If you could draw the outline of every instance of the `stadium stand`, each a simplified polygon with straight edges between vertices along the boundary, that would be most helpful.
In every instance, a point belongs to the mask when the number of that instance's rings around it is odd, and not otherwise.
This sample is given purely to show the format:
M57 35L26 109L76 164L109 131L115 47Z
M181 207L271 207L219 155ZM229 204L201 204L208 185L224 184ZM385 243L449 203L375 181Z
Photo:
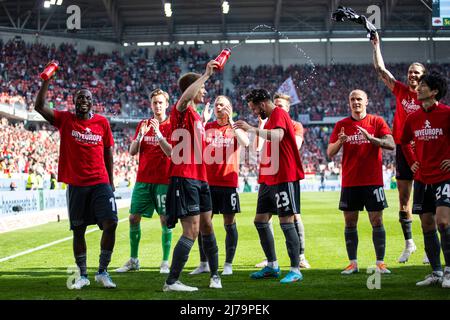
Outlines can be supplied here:
M150 104L147 98L148 93L158 87L168 92L173 103L179 98L176 81L183 72L202 72L206 62L213 58L205 51L201 51L198 47L157 49L151 56L147 49L139 48L121 56L117 51L109 54L97 54L91 46L84 52L78 52L72 44L65 44L48 46L36 43L30 44L23 41L11 40L5 43L0 42L0 103L24 105L29 112L33 109L33 102L39 87L39 79L35 76L44 68L43 61L59 60L61 67L50 87L48 101L55 110L73 110L72 93L78 87L85 87L92 91L94 98L94 111L105 115L125 118L140 118L149 117ZM317 118L346 116L348 112L347 94L350 88L362 88L369 93L369 112L381 115L390 123L395 107L395 101L382 82L378 80L372 65L335 64L328 66L315 66L315 76L309 77L312 71L309 65L292 65L288 67L263 65L253 68L249 66L232 67L232 89L225 92L232 99L236 116L256 125L257 120L249 111L242 97L252 88L263 87L274 93L282 82L291 75L296 84L308 76L308 84L298 87L300 103L292 107L291 115L293 119L300 120L300 114L309 114L311 119ZM26 174L31 166L37 173L48 175L57 172L57 160L59 135L46 124L38 129L19 123L10 124L7 119L2 119L0 137L3 142L0 155L0 172L3 178L11 177L14 173ZM332 129L331 125L305 125L305 143L301 150L305 171L314 174L325 170L329 174L340 174L340 159L330 162L325 151ZM128 185L134 181L138 159L129 156L127 150L134 132L134 128L121 128L114 132L116 142L115 157L116 184ZM224 91L221 73L217 74L207 84L210 100ZM253 164L242 164L241 176L257 176L257 167ZM389 65L390 70L403 81L407 64ZM392 172L394 156L393 152L385 152L384 161L386 170ZM449 64L429 64L426 68L450 74Z

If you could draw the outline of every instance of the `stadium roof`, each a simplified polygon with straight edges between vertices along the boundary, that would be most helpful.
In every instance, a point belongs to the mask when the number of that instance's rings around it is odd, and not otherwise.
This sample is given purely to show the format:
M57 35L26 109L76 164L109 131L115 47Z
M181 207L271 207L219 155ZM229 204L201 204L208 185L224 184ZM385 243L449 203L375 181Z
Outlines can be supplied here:
M227 15L222 13L222 0L82 0L72 1L64 0L61 6L54 5L49 8L43 8L44 0L0 0L0 30L18 33L34 33L120 42L200 40L204 41L234 39L245 39L256 26L263 24L270 26L281 32L284 37L345 37L365 34L361 26L350 22L337 23L330 20L331 14L340 4L355 9L358 13L370 16L366 11L369 5L378 5L381 10L381 31L390 36L428 36L437 32L449 36L448 30L433 31L431 24L431 0L388 0L384 1L370 0L313 0L228 0L231 9ZM66 21L69 16L66 12L67 6L77 4L81 10L81 30L74 32L66 31ZM261 27L250 37L259 38L274 38L278 34L267 27ZM173 15L169 18L164 15L164 1L171 3Z

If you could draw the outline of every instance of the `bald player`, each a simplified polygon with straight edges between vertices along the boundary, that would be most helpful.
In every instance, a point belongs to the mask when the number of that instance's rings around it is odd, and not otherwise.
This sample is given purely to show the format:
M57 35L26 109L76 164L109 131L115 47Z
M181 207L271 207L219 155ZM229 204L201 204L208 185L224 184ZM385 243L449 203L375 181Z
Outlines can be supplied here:
M342 163L342 185L339 209L344 212L345 226L345 235L346 247L350 263L341 274L348 275L358 272L357 255L358 240L357 225L359 212L365 208L368 212L370 222L372 226L372 235L376 256L376 268L378 272L386 274L390 273L384 262L386 237L382 216L384 208L388 208L383 188L382 161L382 149L394 150L395 144L389 128L383 118L375 115L367 114L368 96L363 90L353 90L349 96L349 103L352 115L337 122L331 135L327 151L327 155L331 158L343 148Z

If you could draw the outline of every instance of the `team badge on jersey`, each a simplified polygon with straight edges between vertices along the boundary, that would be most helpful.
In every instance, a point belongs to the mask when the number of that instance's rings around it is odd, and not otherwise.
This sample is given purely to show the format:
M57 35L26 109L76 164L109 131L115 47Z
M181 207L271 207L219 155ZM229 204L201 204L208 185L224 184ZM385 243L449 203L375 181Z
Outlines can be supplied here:
M439 137L444 135L443 129L441 128L433 128L429 120L425 120L424 124L422 129L416 130L414 132L415 137L419 140L423 140L426 141L438 139Z

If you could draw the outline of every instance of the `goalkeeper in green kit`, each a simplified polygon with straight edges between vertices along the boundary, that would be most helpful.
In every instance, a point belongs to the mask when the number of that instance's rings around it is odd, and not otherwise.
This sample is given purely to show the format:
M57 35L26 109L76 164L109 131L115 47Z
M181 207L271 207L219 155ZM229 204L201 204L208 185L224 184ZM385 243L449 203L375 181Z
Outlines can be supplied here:
M166 194L169 180L170 156L172 149L166 138L170 133L170 121L166 114L166 110L169 104L169 95L164 90L156 89L150 94L151 102L151 106L154 116L153 118L142 120L137 127L135 135L130 147L130 154L133 156L139 153L139 164L136 184L134 187L131 202L129 221L130 221L130 242L131 250L130 259L125 263L123 267L116 269L116 272L126 272L134 270L139 270L140 266L138 256L138 251L141 234L140 222L142 216L151 218L155 210L159 214L162 228L162 241L163 257L160 269L160 273L169 273L169 259L172 236L172 230L167 228L166 223Z

